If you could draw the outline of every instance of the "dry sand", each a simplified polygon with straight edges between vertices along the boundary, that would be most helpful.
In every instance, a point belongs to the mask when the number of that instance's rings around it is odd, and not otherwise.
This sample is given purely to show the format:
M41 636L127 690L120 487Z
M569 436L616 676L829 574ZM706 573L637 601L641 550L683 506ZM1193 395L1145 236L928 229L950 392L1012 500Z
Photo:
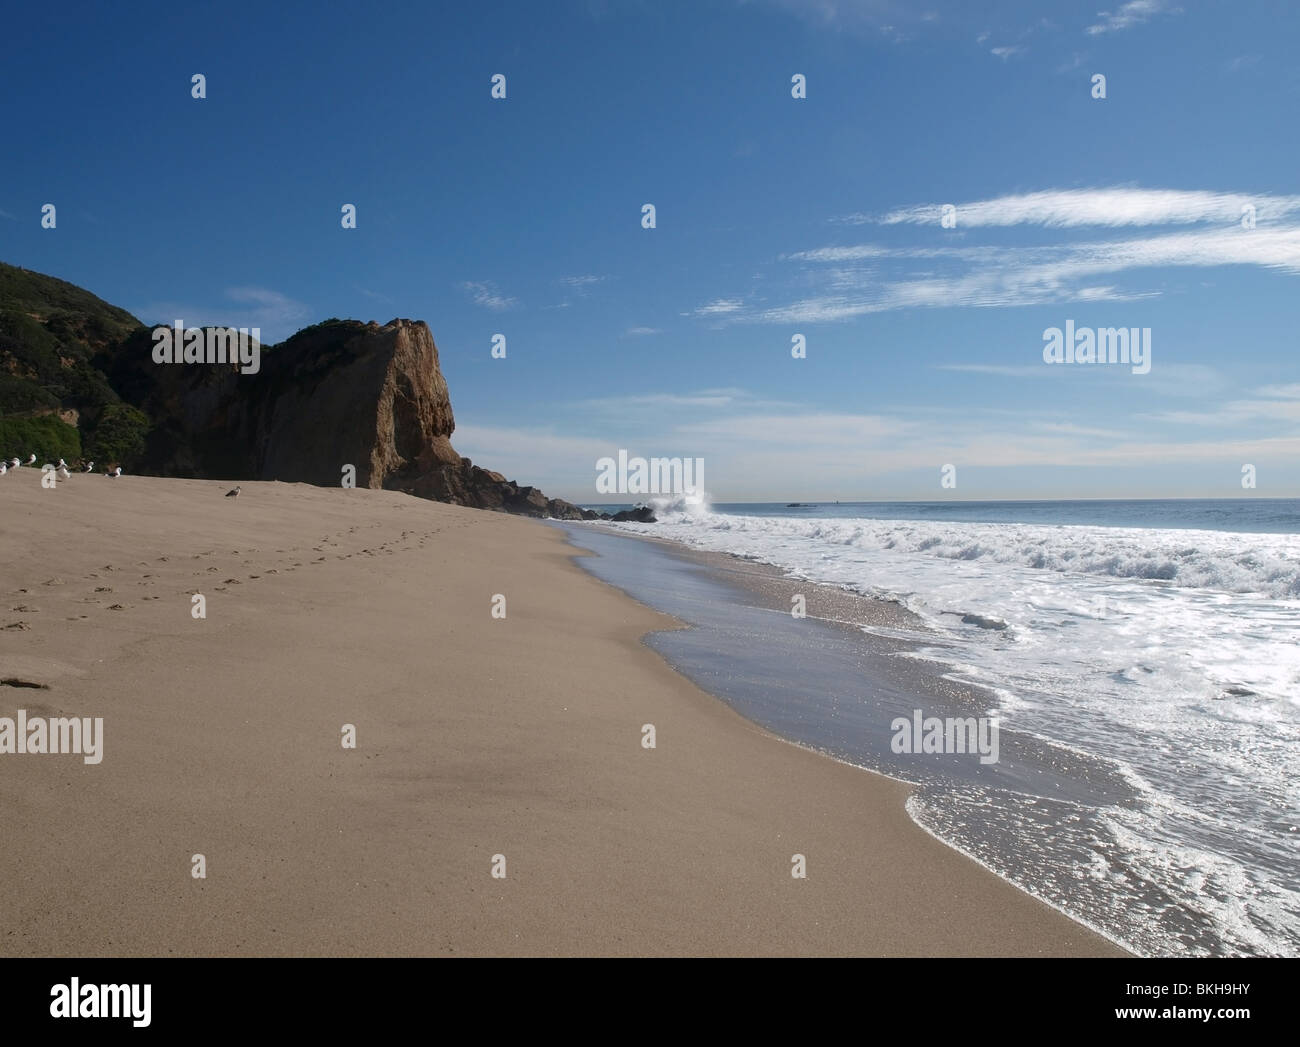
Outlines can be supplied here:
M527 520L432 503L393 493L260 483L227 500L228 483L77 475L50 491L26 468L0 478L0 676L49 687L0 686L0 715L104 717L104 761L87 766L78 755L0 754L0 955L748 954L977 955L1119 954L1114 946L987 872L914 826L903 811L908 787L779 741L672 671L638 637L674 624L582 572L558 530ZM207 619L191 618L191 592L207 597ZM655 724L658 748L642 749L642 724ZM358 748L341 747L343 724L356 725ZM793 854L806 855L807 879L791 877ZM193 854L206 856L206 880L190 876ZM491 617L493 594L506 595L507 618ZM495 854L506 856L506 879L490 875Z

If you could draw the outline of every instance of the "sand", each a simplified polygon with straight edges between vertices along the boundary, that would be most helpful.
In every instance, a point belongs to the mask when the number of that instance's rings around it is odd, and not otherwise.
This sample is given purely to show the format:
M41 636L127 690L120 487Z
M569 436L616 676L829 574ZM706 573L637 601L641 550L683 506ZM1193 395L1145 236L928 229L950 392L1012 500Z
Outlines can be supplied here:
M27 469L0 478L0 677L38 687L0 686L0 715L104 717L103 762L89 766L76 754L0 754L0 955L1111 955L1120 950L924 833L904 813L908 787L780 741L678 675L638 638L674 623L582 572L559 531L541 523L380 492L245 482L240 498L223 498L229 483L77 475L50 491ZM207 619L192 618L192 593L205 596ZM356 749L341 746L343 724L356 725ZM655 725L656 749L642 748L642 725ZM807 878L791 877L793 855L806 857ZM491 616L495 594L506 597L506 618ZM494 855L505 856L505 879L493 878ZM206 879L191 875L196 854L204 855Z

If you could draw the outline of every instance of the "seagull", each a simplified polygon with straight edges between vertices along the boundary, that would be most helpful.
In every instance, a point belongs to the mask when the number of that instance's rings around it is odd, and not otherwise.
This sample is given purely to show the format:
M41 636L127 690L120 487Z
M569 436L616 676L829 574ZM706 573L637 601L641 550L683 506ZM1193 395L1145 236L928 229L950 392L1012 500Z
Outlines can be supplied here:
M0 461L0 476L5 475L8 470L8 463L4 461Z
M112 471L106 473L105 475L111 478L116 478L121 476L122 470L120 466L118 466Z
M85 473L89 473L93 471L95 463L91 461L84 466L83 470Z
M56 465L56 468L65 469L67 468L67 464L63 457L60 457Z
M70 478L70 473L66 466L61 464L56 470L56 474L59 480L66 480Z
M231 490L226 493L225 497L238 497L241 489L240 485L235 488Z
M38 457L34 454L31 454L28 460L24 465L30 466L34 465Z
M19 458L15 457L9 461L9 466L12 468L19 468L21 464Z

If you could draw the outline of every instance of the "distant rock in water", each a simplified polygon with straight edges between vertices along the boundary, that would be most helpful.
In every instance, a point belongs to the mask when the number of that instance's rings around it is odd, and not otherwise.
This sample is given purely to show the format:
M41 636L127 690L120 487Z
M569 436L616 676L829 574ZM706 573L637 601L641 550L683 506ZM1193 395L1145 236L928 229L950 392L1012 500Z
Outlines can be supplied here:
M278 346L263 347L260 374L243 376L232 366L155 365L149 328L138 330L105 367L112 384L156 421L137 472L176 476L296 482L339 487L346 466L354 466L356 487L401 491L444 502L538 517L593 519L599 515L516 483L459 455L449 442L456 423L432 334L425 322L396 319L385 325L335 320L302 330Z
M634 522L653 523L657 521L652 508L647 506L642 506L629 510L623 510L611 516L607 514L599 514L599 519L607 519L613 522Z

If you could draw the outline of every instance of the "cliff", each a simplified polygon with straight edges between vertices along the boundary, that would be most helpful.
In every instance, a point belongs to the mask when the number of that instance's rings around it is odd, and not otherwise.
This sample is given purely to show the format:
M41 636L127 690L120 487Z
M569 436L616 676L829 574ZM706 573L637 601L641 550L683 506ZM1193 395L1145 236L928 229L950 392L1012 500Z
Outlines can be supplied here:
M388 489L473 507L563 519L594 518L598 515L511 481L460 456L449 442L456 422L431 331L424 322L399 319L383 324L333 320L305 329L277 346L261 346L259 371L245 374L234 364L156 364L151 331L130 314L67 282L0 263L0 431L14 447L0 448L0 453L62 454L72 460L81 456L118 460L130 471L156 475L231 480L277 480L338 487L346 466L354 466L356 486Z
M449 441L456 423L432 334L425 322L396 319L385 325L335 320L307 328L277 346L262 349L259 372L245 375L233 364L156 364L149 329L138 330L105 364L112 386L158 421L149 435L137 470L161 475L198 476L340 485L345 466L354 466L356 486L401 491L436 500L527 515L572 519L596 516L474 464L457 453Z

